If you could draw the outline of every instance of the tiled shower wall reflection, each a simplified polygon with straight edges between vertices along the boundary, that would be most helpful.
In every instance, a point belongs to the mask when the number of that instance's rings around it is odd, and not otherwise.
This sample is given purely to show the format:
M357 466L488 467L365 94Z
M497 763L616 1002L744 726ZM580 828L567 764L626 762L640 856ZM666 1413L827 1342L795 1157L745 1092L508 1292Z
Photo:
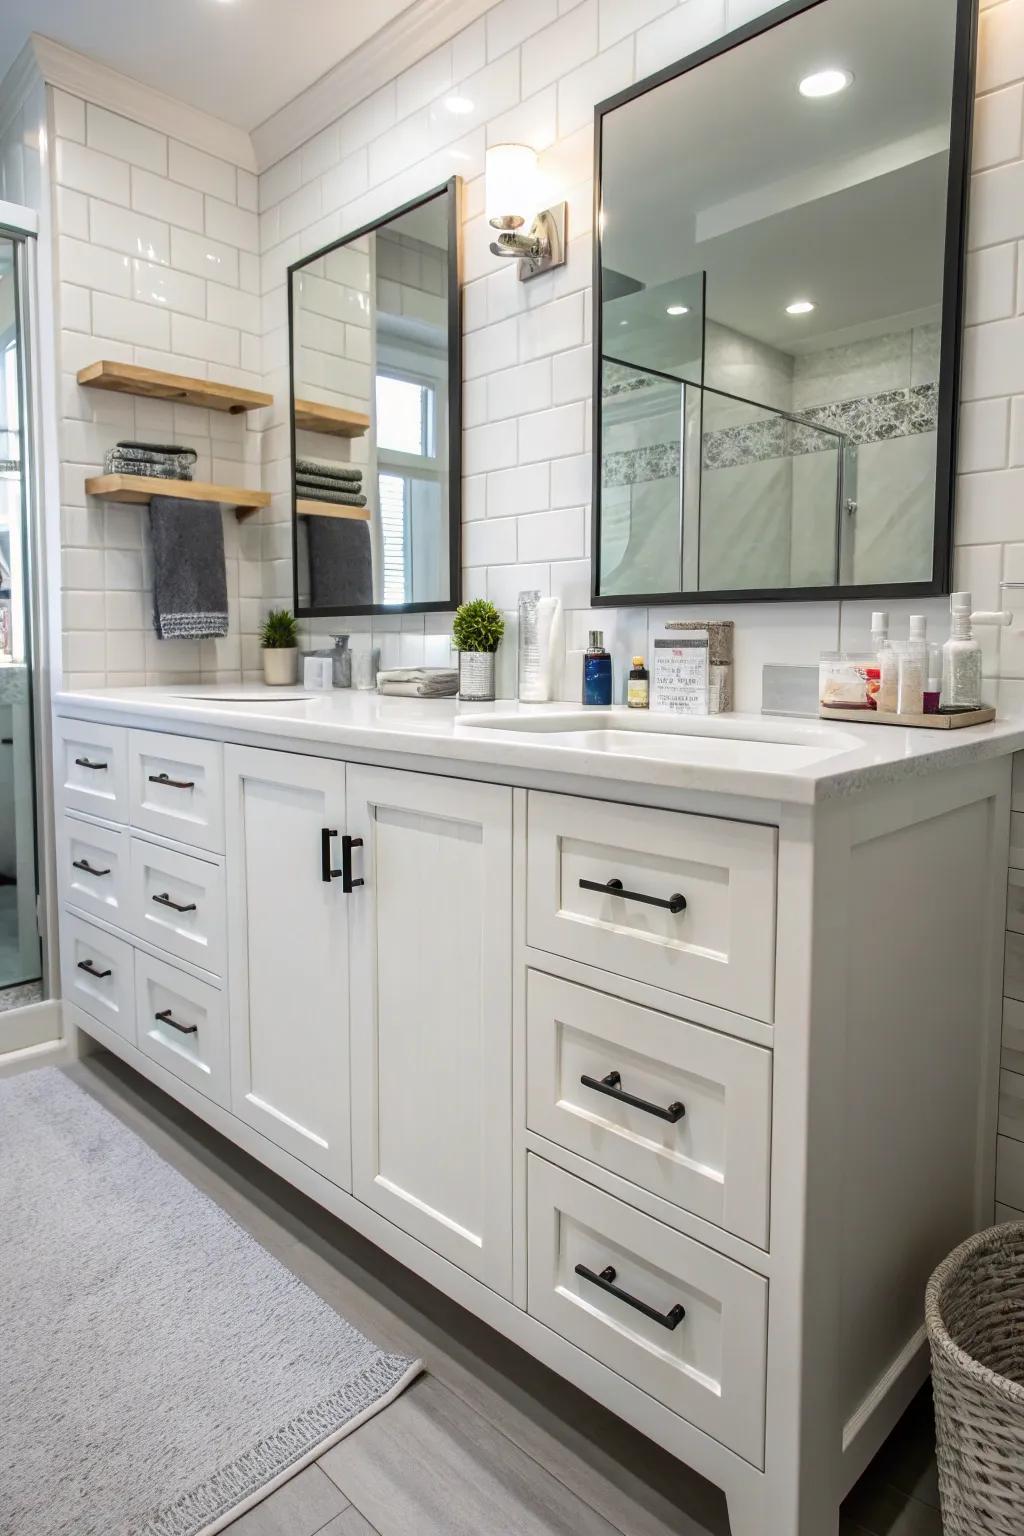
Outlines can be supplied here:
M251 177L123 119L90 144L85 107L69 98L54 103L53 131L70 146L57 170L64 374L97 355L161 358L162 365L263 383L277 402L237 438L210 421L172 417L160 427L194 439L208 459L273 492L273 505L256 520L229 528L232 632L226 641L174 657L151 636L147 610L147 558L143 519L84 501L83 476L129 422L104 418L69 387L65 393L63 586L68 600L64 666L71 685L131 678L259 676L256 627L267 606L291 600L287 481L287 350L284 271L288 263L458 172L465 178L464 587L509 608L526 585L559 595L568 611L567 643L578 648L590 627L602 627L618 664L646 644L646 609L589 611L590 287L593 107L596 102L770 8L764 0L503 0L451 39L440 36L424 58L260 176L258 224ZM1018 281L1024 210L1024 0L982 2L959 495L957 578L984 608L999 607L999 575L1024 580L1024 293ZM568 266L527 286L488 254L482 178L485 145L507 139L528 139L570 206ZM690 608L685 612L737 620L737 707L758 707L762 662L806 662L840 642L856 644L866 635L868 605L825 603ZM388 661L446 658L448 616L427 620L398 616L373 626ZM1004 705L1024 707L1024 611L1014 632L985 632L987 667ZM160 306L136 289L136 257L167 289ZM194 269L196 251L222 252L225 276ZM454 118L442 105L455 92L475 102L472 114ZM149 230L145 257L124 239ZM926 604L936 628L944 621L945 602Z

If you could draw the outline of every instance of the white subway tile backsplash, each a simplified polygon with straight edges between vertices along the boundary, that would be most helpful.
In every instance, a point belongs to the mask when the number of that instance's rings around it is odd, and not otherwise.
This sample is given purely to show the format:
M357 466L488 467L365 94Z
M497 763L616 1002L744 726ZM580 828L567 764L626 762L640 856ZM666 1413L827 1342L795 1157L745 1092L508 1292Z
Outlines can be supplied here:
M555 21L558 16L557 0L502 0L486 14L487 57L492 60L520 45L526 39Z
M519 316L519 353L521 360L527 361L582 345L584 339L584 320L585 294L578 292L552 302L547 302Z
M518 356L518 331L515 319L510 319L464 336L463 363L465 376L470 379L514 366Z
M633 39L629 37L609 48L576 71L560 79L558 86L558 131L561 136L567 136L587 124L592 124L594 105L631 84L634 78L634 54Z
M239 272L239 252L230 246L204 235L195 234L181 229L173 229L170 233L170 261L173 266L195 275L230 285L237 285Z
M969 400L1024 393L1024 317L997 321L970 328L966 332L964 345L962 399Z
M517 558L517 520L513 518L488 518L467 523L463 532L463 559L471 565L493 565L514 563Z
M62 234L86 241L89 239L89 204L86 195L69 188L59 186L55 187L55 204L57 215L57 228Z
M551 359L544 358L536 361L490 373L486 381L486 410L488 418L493 421L549 407L552 402L552 376ZM513 320L504 323L514 327Z
M993 246L972 252L968 258L966 292L965 317L967 325L976 325L995 320L1009 318L1017 313L1017 284L1018 246L1016 242Z
M1024 78L1024 14L1017 0L1011 0L983 12L980 20L977 80L978 93L986 93Z
M151 261L167 264L171 261L171 243L169 226L164 222L95 198L89 198L89 235L92 243Z
M165 135L123 116L112 113L90 102L86 109L86 143L95 149L161 175L167 173L168 142Z
M170 320L168 315L153 306L103 293L95 293L93 300L93 328L97 336L128 342L135 346L167 349L170 343Z
M642 28L636 33L636 74L639 79L688 55L721 35L725 29L725 0L684 0L661 18Z
M543 462L514 468L492 471L486 475L486 510L489 517L511 516L516 513L529 513L546 509L550 501L550 465Z
M239 288L210 281L207 285L207 318L212 321L257 335L261 327L261 308L259 298L255 295L244 292Z
M228 162L171 138L169 145L167 175L173 180L203 193L208 193L223 201L232 202L237 201L236 190L237 186L236 175L243 176L249 173L236 172L236 168ZM255 178L250 176L250 182L255 182Z
M206 311L206 286L202 279L166 266L135 258L130 264L132 271L132 296L138 300L203 318Z
M56 149L56 176L59 184L118 205L127 205L129 201L130 171L128 164L76 142L58 139Z
M593 365L592 348L588 345L553 355L553 402L559 404L577 400L590 399L593 380Z
M961 409L959 439L959 472L963 474L1003 468L1007 463L1009 434L1010 402L1004 399L965 402Z
M215 240L242 250L259 253L257 214L206 194L205 199L205 232Z
M522 464L580 454L584 445L585 414L583 404L577 402L521 417L519 424L519 459Z
M973 166L975 170L982 170L1021 157L1024 132L1024 86L1019 83L978 99L975 108L973 136Z
M593 467L590 452L583 452L570 457L556 460L551 463L551 506L562 507L590 503Z
M522 94L527 96L565 75L596 54L598 45L597 0L585 0L556 22L527 39L522 45Z
M203 193L148 171L133 167L131 173L131 199L133 208L141 212L165 219L172 225L199 232L203 231Z
M58 262L61 278L86 287L122 297L128 297L131 291L131 262L128 256L90 243L86 240L61 236L58 242Z
M973 249L1024 238L1024 162L1017 162L978 173L972 179L969 224L969 246Z
M516 463L517 453L517 422L512 420L467 429L463 435L463 472L468 475L509 467Z
M52 92L54 130L57 137L84 144L86 140L85 121L85 103L80 99L70 95L62 90L54 88Z
M582 558L585 552L585 525L584 508L578 507L519 517L518 522L518 557L525 561L549 560L556 561L574 561Z

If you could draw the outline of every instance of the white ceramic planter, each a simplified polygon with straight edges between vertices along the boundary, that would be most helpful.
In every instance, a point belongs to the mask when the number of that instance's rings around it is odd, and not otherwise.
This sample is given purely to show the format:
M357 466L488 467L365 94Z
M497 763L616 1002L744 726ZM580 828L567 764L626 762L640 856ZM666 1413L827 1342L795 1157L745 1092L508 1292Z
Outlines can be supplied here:
M266 648L262 649L264 682L269 685L293 685L297 680L298 646L288 648Z
M465 701L493 701L495 697L495 652L459 652L459 699Z

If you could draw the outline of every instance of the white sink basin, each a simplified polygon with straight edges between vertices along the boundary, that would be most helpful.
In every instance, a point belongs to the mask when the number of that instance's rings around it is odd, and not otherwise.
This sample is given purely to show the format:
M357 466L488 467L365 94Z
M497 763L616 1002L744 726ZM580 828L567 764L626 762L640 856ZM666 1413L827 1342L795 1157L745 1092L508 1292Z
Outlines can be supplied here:
M641 711L590 709L460 717L459 728L527 734L550 747L780 772L811 766L861 746L856 735L813 722L791 722L752 716L687 717Z

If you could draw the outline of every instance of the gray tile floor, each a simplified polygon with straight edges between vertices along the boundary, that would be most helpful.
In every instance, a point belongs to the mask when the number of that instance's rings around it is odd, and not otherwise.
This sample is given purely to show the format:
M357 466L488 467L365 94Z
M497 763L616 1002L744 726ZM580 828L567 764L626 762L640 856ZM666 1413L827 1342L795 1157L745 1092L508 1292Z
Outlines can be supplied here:
M598 1536L728 1536L727 1513L719 1492L270 1173L105 1052L70 1067L69 1074L228 1212L352 1323L383 1347L423 1358L427 1372L391 1405L230 1527L230 1536ZM844 1505L843 1536L941 1536L930 1400L922 1394Z

